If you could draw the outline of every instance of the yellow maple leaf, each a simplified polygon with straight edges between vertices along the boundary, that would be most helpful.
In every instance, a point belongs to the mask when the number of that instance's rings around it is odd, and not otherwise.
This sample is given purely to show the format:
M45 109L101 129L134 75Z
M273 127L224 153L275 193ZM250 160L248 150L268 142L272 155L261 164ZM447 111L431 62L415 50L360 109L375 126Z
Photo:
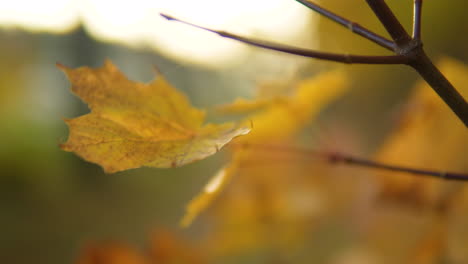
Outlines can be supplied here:
M91 109L91 113L66 121L70 130L68 141L61 145L63 150L74 152L85 160L101 165L106 172L110 173L145 166L164 168L181 166L202 159L215 153L235 137L249 133L251 127L232 123L214 124L203 125L205 112L191 106L187 98L173 87L161 76L148 84L129 81L108 59L103 67L94 69L87 67L71 69L62 65L57 66L66 73L72 85L72 91L86 102Z

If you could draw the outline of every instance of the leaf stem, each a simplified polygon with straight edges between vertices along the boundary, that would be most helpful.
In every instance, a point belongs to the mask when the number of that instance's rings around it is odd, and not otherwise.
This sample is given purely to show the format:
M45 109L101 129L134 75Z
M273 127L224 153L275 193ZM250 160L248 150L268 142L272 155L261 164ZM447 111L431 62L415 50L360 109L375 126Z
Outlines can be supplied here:
M353 32L389 50L394 51L396 50L396 44L392 41L371 31L356 23L346 19L320 6L319 5L308 0L295 0L298 2L318 13L335 22L347 28Z

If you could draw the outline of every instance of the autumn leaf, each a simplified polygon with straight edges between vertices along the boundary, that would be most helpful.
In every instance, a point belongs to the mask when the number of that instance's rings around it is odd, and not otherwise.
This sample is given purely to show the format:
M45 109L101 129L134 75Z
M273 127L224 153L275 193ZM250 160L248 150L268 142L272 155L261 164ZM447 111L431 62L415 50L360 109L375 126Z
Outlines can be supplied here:
M124 243L109 242L104 244L94 244L86 246L82 253L77 260L75 264L149 264L150 262L145 259L139 251Z
M166 264L186 263L195 264L208 263L205 259L204 252L199 247L183 236L171 230L164 228L160 228L151 235L151 239L144 249L140 249L131 244L114 241L94 242L86 244L81 252L75 264Z
M249 111L255 108L257 111L245 118L252 122L254 128L250 134L237 139L233 151L233 158L230 163L215 174L200 193L188 205L184 216L181 222L182 226L187 226L202 212L210 205L226 186L229 181L237 172L242 163L253 159L255 155L255 144L275 144L288 139L293 136L314 119L326 105L346 91L346 77L343 71L330 71L318 75L308 79L303 80L297 83L295 93L288 97L272 97L266 101L262 98L258 98L254 100L236 100L230 105L224 105L225 109L228 109L238 113L244 110ZM245 148L242 146L248 146L251 143L253 147Z
M129 81L108 59L103 67L95 69L84 67L71 69L62 65L58 65L67 75L72 85L72 91L89 105L91 113L66 121L70 130L69 139L60 147L64 150L74 152L85 160L101 165L106 172L110 173L144 166L164 168L181 166L207 157L215 153L235 137L249 133L250 126L231 123L203 125L205 112L191 106L187 98L173 87L161 76L148 84Z
M256 81L256 95L254 99L236 98L233 102L220 105L215 109L222 114L252 114L256 111L263 110L273 105L280 105L288 101L288 97L286 94L297 88L298 81L294 74L292 77L286 76L280 80Z
M237 98L234 102L227 104L221 105L217 107L218 112L225 114L241 114L250 113L261 110L271 105L283 102L286 99L283 97L277 97L269 99L264 99L250 100L242 98Z
M347 85L346 83L347 79L345 73L339 70L335 70L322 73L316 76L301 81L296 84L295 91L291 96L280 98L271 98L272 102L260 111L253 114L246 118L253 122L255 128L250 134L243 138L239 138L239 142L257 144L272 141L279 141L290 138L300 131L305 126L311 123L324 107L340 96L346 91Z
M397 126L376 155L377 159L383 162L403 165L409 167L423 168L436 171L467 171L468 160L464 154L468 146L467 131L465 127L430 87L421 80L416 86L411 98L402 111ZM382 171L378 174L382 184L382 196L394 199L402 199L405 204L422 205L428 206L434 204L445 195L444 187L448 186L448 182L441 182L438 178L418 177L412 177L404 173ZM464 96L468 95L468 68L461 63L449 58L444 58L438 64L440 69L460 92Z
M235 152L232 161L227 165L219 170L210 180L205 186L203 190L196 196L192 200L186 207L186 212L179 224L183 227L188 227L198 215L210 205L228 183L229 181L237 171L239 162L236 160L241 157L241 152Z
M392 261L396 263L430 263L451 262L468 263L466 229L468 188L466 184L443 180L444 171L468 172L468 159L466 155L468 140L466 128L438 96L424 81L420 80L416 85L408 101L401 109L395 127L376 154L376 159L383 162L436 171L441 171L440 178L432 177L418 177L414 175L389 171L380 171L376 173L378 190L375 202L381 202L374 208L381 208L380 216L373 219L373 230L369 235L370 244L376 245L380 243L379 250L383 249L395 256L404 256L406 261ZM468 67L460 62L449 58L443 58L436 65L465 98L468 94ZM408 244L404 244L414 238L419 238ZM404 219L399 225L396 219Z

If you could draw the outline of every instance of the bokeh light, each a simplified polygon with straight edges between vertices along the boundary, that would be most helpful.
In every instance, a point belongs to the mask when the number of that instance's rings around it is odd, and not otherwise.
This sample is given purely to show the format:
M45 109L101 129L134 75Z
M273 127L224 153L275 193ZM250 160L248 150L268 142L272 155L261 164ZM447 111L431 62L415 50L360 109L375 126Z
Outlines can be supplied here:
M192 28L188 26L166 20L158 14L162 12L176 16L198 24L224 30L228 30L248 36L253 36L271 40L280 39L282 43L292 39L297 39L309 25L307 17L310 11L298 4L292 4L287 0L264 0L250 1L246 0L232 1L201 0L197 1L181 0L144 0L122 1L62 0L47 0L38 2L23 0L18 1L9 1L3 4L0 10L0 24L9 27L17 27L32 31L45 31L57 33L66 32L71 30L81 23L92 36L100 40L119 43L134 46L153 48L167 56L186 62L211 66L232 65L243 61L248 54L249 48L232 40L227 40L213 34Z

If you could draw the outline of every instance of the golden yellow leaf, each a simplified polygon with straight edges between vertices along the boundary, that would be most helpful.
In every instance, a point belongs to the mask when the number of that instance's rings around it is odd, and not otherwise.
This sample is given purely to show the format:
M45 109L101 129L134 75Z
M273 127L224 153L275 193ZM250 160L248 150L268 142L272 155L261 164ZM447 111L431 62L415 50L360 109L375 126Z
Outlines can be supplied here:
M149 84L134 82L127 79L110 61L106 61L103 67L95 69L84 67L73 69L58 65L66 74L72 84L72 91L86 102L91 109L91 113L66 121L71 131L67 142L61 145L62 149L73 152L88 161L101 165L105 171L110 173L145 166L164 168L181 166L202 159L215 153L235 137L249 133L251 127L232 123L203 125L204 119L204 112L191 106L187 98L170 85L164 78L160 76Z

